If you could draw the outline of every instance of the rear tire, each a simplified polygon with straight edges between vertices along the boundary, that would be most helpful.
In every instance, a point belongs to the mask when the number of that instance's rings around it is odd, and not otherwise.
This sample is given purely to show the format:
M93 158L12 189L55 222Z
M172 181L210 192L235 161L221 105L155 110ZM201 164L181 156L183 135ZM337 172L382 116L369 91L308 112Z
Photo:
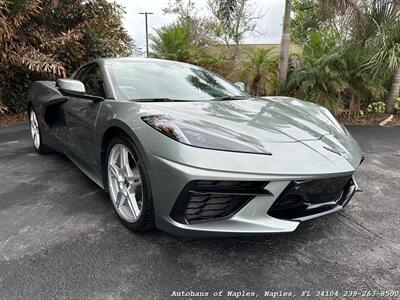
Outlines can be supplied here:
M45 143L42 136L42 130L38 121L36 113L32 106L31 108L30 106L29 113L29 120L32 139L34 148L37 153L42 154L48 154L53 152L53 150L48 146Z
M133 231L138 232L147 231L154 228L155 224L154 219L154 212L152 196L148 174L141 156L137 148L126 135L120 135L113 139L109 145L107 151L107 156L105 162L105 167L107 186L110 198L116 212L124 226Z

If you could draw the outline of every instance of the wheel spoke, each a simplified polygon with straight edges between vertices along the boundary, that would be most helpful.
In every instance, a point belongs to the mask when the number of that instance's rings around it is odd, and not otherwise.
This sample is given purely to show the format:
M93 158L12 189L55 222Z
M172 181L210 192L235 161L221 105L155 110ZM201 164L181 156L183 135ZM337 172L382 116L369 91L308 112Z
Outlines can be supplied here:
M129 155L131 155L129 151L126 147L122 146L121 147L121 161L120 159L121 164L121 168L122 174L126 177L131 177L133 174L130 166L129 159Z
M120 208L122 207L124 203L126 198L123 194L122 191L118 191L117 194L116 201L116 205L119 209Z
M110 162L109 165L109 169L114 177L118 179L121 175L121 173L120 168L119 168L114 164Z
M37 132L35 132L34 135L34 141L37 146L38 143L38 137L39 139Z
M131 212L135 219L139 216L140 212L140 210L137 203L135 196L129 193L128 194L128 205L131 211Z
M34 128L36 129L38 126L37 119L35 114L32 110L31 117L31 123L32 123Z
M120 148L120 165L121 169L123 169L127 166L125 165L129 165L128 155L128 151L122 146Z

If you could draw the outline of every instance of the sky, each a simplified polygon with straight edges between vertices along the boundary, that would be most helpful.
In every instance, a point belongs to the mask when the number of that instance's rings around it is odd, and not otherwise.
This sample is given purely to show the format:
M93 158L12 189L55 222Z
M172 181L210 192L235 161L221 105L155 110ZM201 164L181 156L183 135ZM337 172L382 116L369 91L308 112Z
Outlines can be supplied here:
M154 14L148 16L149 34L153 33L155 28L172 23L177 17L173 15L164 15L162 11L168 4L169 0L116 0L117 3L125 7L126 14L123 21L124 26L135 41L136 45L144 51L145 49L145 25L144 15L140 15L139 12L153 12ZM262 12L263 16L257 23L257 33L250 34L244 38L243 43L253 43L262 44L267 43L276 44L280 43L282 27L282 19L284 11L284 0L253 0L256 10ZM196 0L196 6L201 8L201 13L206 13L207 0Z

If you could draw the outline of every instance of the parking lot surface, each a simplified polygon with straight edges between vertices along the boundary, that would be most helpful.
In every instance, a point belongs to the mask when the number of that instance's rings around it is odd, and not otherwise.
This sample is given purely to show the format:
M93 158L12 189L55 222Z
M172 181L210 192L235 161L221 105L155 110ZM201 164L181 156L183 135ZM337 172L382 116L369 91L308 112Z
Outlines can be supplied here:
M338 291L340 296L349 291L399 291L400 286L400 127L349 127L367 157L356 176L363 192L357 194L342 212L302 223L294 233L287 234L188 240L175 237L159 231L136 235L122 226L115 214L106 194L93 183L65 157L59 154L40 156L34 152L27 123L0 129L0 299L68 298L79 299L90 298L113 299L167 299L176 292L223 292L224 299L228 292L256 292L262 299L266 292L290 292L299 298L303 291L309 291L314 295L319 291Z

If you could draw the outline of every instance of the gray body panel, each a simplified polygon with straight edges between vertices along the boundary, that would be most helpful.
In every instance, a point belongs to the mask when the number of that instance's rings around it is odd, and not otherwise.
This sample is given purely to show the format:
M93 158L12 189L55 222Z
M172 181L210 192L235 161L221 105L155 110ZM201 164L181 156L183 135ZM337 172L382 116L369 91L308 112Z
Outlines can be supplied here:
M95 61L101 66L107 98L101 102L62 96L53 83L47 82L35 82L30 91L28 101L32 104L36 111L43 130L42 134L50 146L70 157L86 174L100 186L104 188L103 171L103 160L106 142L104 136L108 130L119 129L128 135L141 151L150 179L157 227L172 233L181 235L198 236L279 232L290 232L296 228L299 221L280 220L267 215L268 209L291 181L334 177L353 174L359 165L362 158L361 150L347 130L331 121L317 105L296 99L284 97L268 97L256 99L223 101L193 102L141 103L116 99L105 65L113 62L113 59ZM257 196L238 212L230 218L193 224L182 224L175 221L170 217L171 210L185 185L194 180L208 180L269 181L268 188L273 195ZM271 155L232 152L199 148L180 143L158 132L142 121L141 117L150 115L168 115L174 118L188 120L200 126L219 129L235 133L239 137L265 148ZM46 119L46 110L52 105L56 120L51 122ZM340 149L340 155L330 149ZM335 211L342 208L338 206Z

